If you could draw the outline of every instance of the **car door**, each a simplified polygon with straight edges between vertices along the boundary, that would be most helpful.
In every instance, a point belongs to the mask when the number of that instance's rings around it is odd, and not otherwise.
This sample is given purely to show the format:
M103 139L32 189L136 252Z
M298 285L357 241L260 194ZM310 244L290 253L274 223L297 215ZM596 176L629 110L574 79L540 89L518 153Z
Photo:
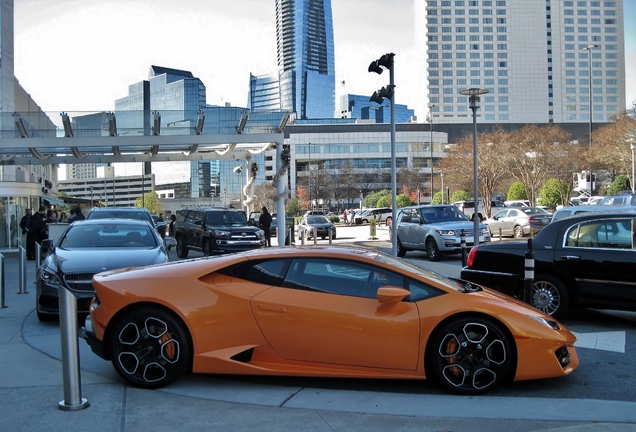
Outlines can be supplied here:
M404 209L398 225L399 239L404 246L410 249L418 249L422 247L423 239L420 228L421 220L421 216L417 208L412 208L410 209Z
M188 246L199 247L201 246L201 241L203 233L203 212L199 211L191 211L188 216L187 222L188 230L188 234L187 238Z
M488 221L488 225L491 233L494 237L499 235L499 230L502 229L502 235L507 234L503 230L503 220L508 212L508 210L504 210L497 213Z
M574 224L564 231L564 241L557 243L554 255L554 265L561 271L567 274L576 281L577 290L576 297L581 304L597 307L609 306L636 307L636 251L634 247L634 218L627 217L607 219L601 218Z
M366 264L341 260L316 258L312 259L294 259L289 267L283 286L270 288L252 298L251 303L254 315L260 329L274 351L281 357L287 360L390 369L416 370L419 359L419 315L417 306L414 302L402 301L394 304L380 303L377 298L377 288L384 285L403 285L403 276L383 269L381 277L377 277L377 268Z

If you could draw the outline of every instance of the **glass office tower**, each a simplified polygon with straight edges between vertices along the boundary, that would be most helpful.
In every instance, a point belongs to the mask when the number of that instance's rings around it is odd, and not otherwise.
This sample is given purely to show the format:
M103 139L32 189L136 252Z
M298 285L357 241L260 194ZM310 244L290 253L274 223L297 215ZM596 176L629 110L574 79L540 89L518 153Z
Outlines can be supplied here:
M298 119L319 118L333 118L335 111L335 78L333 29L331 0L276 0L276 13L277 45L280 93L280 110L295 111Z

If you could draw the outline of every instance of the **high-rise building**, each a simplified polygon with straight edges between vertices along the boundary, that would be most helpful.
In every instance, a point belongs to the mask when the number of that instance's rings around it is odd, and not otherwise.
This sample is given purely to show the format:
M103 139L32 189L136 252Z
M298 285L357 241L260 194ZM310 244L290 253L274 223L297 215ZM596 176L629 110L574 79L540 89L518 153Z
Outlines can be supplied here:
M249 88L247 105L250 107L251 111L257 111L280 110L280 91L278 78L278 74L263 75L257 76L250 74Z
M335 79L333 25L332 19L331 0L276 0L276 24L277 34L278 78L280 89L280 109L295 112L298 119L319 118L333 118L335 110Z
M625 71L623 1L559 0L532 1L518 0L427 0L426 5L427 68L429 102L434 104L434 121L444 123L471 123L471 116L467 96L459 95L460 91L470 88L483 88L490 92L481 97L480 123L586 123L592 121L602 123L625 109Z
M367 120L373 120L377 123L390 123L390 115L391 101L385 98L381 105L370 101L370 97L361 95L346 94L340 96L340 117ZM395 119L396 123L405 123L411 121L414 115L414 110L410 109L405 105L395 104Z

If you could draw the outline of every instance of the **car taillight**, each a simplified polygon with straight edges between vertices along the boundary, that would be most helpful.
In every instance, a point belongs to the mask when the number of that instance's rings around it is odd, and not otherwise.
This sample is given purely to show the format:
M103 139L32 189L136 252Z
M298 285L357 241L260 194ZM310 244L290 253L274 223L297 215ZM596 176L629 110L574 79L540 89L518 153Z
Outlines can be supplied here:
M467 267L472 267L472 266L474 263L474 259L478 246L474 246L470 251L467 260Z

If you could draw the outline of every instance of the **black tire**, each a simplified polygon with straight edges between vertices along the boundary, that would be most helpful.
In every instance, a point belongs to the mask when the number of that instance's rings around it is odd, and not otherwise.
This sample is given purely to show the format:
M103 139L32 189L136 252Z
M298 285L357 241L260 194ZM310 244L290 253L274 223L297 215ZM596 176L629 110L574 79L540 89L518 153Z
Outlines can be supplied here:
M516 238L523 238L524 236L523 228L521 226L517 225L513 228L513 236Z
M202 247L203 255L207 257L212 255L212 251L211 240L209 239L204 239L203 242Z
M536 308L545 313L556 318L563 316L569 310L569 295L565 284L559 279L553 276L546 274L537 274L533 284L532 305Z
M429 237L426 241L426 250L428 257L430 261L439 261L441 257L440 251L434 238Z
M488 391L510 378L516 356L508 334L499 324L489 318L476 316L461 316L451 320L435 330L427 345L426 358L426 375L451 392L467 395L477 395Z
M187 258L188 254L188 249L181 235L176 240L176 252L178 257L181 258Z
M336 232L334 232L336 231L332 232L332 240L335 240L336 238Z
M399 257L403 257L405 256L407 251L403 246L398 237L397 242L397 256Z
M115 322L110 336L109 351L111 360L116 370L123 379L137 387L151 389L162 387L168 384L191 369L192 363L192 342L186 327L181 320L168 311L155 306L145 306L129 310Z

